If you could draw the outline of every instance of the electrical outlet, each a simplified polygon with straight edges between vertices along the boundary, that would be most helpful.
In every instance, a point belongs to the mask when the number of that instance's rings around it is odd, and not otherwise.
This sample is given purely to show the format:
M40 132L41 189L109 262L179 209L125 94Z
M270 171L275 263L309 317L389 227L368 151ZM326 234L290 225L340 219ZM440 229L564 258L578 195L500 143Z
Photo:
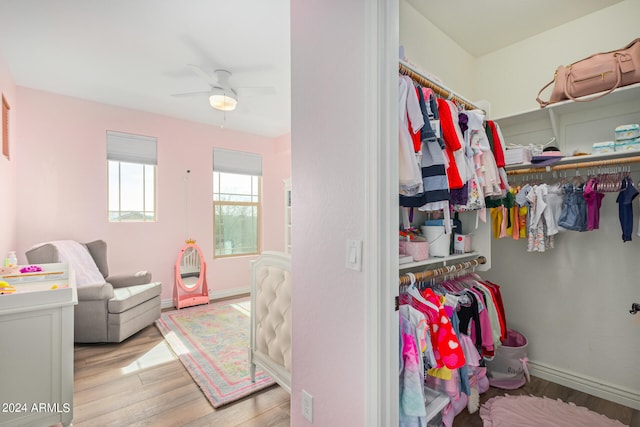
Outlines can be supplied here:
M313 421L313 397L309 393L302 389L302 414L305 419L312 423Z

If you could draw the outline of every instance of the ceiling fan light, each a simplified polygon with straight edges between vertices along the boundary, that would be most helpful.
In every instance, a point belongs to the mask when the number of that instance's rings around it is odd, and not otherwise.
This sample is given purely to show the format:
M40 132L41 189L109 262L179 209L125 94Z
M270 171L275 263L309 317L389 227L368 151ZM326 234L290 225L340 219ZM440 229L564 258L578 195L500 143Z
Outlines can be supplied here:
M233 93L222 92L214 94L209 97L210 105L214 108L223 111L233 111L237 106L237 99Z

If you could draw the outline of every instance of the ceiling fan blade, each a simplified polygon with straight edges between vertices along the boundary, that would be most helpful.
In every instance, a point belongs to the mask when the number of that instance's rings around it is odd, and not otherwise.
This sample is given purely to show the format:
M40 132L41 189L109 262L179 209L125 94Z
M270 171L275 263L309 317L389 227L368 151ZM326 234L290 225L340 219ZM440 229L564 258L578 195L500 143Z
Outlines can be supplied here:
M239 87L235 89L239 97L240 96L250 96L271 95L277 93L275 87Z
M173 94L170 96L177 97L185 97L202 96L206 96L211 95L211 91L199 91L195 92L190 92Z
M187 64L196 75L197 75L207 82L207 83L215 85L218 81L217 77L213 74L209 73L199 66L194 64Z

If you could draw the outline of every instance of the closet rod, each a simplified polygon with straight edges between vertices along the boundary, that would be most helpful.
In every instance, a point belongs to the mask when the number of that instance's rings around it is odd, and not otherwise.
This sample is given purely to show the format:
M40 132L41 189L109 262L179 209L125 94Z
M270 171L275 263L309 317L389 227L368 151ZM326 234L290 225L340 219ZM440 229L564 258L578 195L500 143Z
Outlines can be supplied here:
M472 268L478 265L486 263L486 259L484 256L480 256L473 260L434 269L416 273L412 273L417 281L421 281L432 278ZM400 286L411 284L412 276L408 274L404 274L398 278Z
M548 172L553 171L565 170L583 168L594 168L608 166L614 166L624 164L636 163L640 162L640 156L634 156L625 158L594 161L578 163L571 163L552 166L532 168L508 170L507 175L516 175Z
M408 64L400 60L399 65L399 72L410 77L414 81L422 86L431 88L437 94L444 98L450 99L465 106L465 109L470 110L480 109L472 103L441 84L437 83L422 75Z

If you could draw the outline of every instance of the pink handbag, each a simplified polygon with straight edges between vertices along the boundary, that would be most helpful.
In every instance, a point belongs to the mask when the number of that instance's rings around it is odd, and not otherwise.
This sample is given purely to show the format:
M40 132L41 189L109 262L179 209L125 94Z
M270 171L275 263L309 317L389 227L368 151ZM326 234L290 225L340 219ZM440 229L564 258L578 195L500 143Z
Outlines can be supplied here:
M591 101L602 97L612 92L617 88L635 83L640 82L640 37L630 43L624 48L604 53L598 53L576 62L568 66L559 66L555 72L554 79L543 87L539 92L536 100L542 108L553 103L569 99L576 101ZM543 91L555 82L549 101L543 101L540 97ZM599 93L597 96L581 99L579 97Z

